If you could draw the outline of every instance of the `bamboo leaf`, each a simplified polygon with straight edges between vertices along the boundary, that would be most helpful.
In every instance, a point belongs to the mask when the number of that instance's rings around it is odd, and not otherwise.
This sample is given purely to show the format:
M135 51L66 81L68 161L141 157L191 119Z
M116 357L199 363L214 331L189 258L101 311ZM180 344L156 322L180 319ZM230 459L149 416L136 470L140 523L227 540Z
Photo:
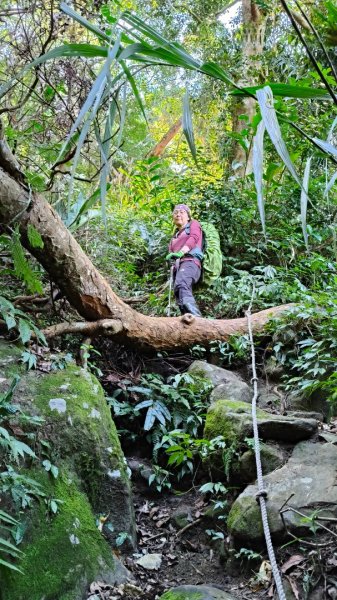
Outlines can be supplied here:
M128 11L125 11L122 16L122 20L133 26L138 31L156 43L161 47L169 51L172 56L180 60L185 64L181 65L189 68L198 69L201 64L197 61L182 48L178 44L174 44L166 39L141 19Z
M133 92L137 102L144 117L146 123L148 123L146 115L144 106L139 93L136 83L132 74L126 65L125 62L119 59L123 70L127 78L131 88Z
M313 140L324 152L328 154L332 154L333 156L337 157L337 148L330 143L330 142L314 137Z
M0 87L0 98L4 96L14 84L30 70L35 67L48 61L51 60L63 57L71 57L71 58L80 56L85 57L95 57L100 56L105 58L108 54L108 48L101 47L88 44L65 44L54 49L39 57L24 67L16 76Z
M331 143L333 139L333 132L337 124L337 115L334 120L328 133L327 139L328 140L326 141Z
M80 24L93 33L99 38L104 40L110 43L110 37L97 27L88 21L83 17L75 11L65 2L60 2L60 10L68 16Z
M0 558L0 564L7 568L18 572L22 574L24 574L22 570L14 565L15 564L10 563L7 561Z
M302 187L302 182L293 164L283 139L273 103L273 93L269 86L257 90L256 94L260 107L261 114L267 131L280 157L283 161L291 174L300 187Z
M310 173L310 169L312 157L309 157L306 162L302 186L300 203L301 207L301 218L302 230L305 243L307 249L308 249L308 245L307 222L307 213L308 195L309 181Z
M206 62L208 63L203 63L201 67L200 66L200 71L205 74L209 75L214 78L219 79L231 85L232 85L232 80L229 78L224 70L216 64L211 62Z
M110 67L113 60L116 56L119 46L119 40L118 38L115 44L109 53L106 61L96 79L80 111L78 116L73 124L65 142L62 147L56 162L60 159L69 141L76 130L81 124L87 113L92 109L91 120L95 117L104 89ZM77 148L80 144L80 140L79 138Z
M193 129L192 120L189 103L189 97L188 90L186 90L183 103L182 129L188 143L191 153L196 163L197 161L196 150Z
M337 173L336 171L329 181L324 192L324 197L326 197L330 191L334 184L337 178Z
M105 210L106 203L107 183L109 171L109 154L111 142L112 132L117 106L116 98L113 98L108 111L105 128L103 141L101 143L98 130L98 139L101 153L102 167L100 177L100 193L103 223L106 225L106 208Z
M255 95L257 91L267 86L270 88L275 96L296 98L309 99L313 98L322 100L331 99L330 95L326 91L325 89L300 86L296 86L288 84L276 83L266 83L261 86L249 86L239 89L233 90L230 95L242 96Z
M258 206L259 210L263 233L266 235L265 222L265 212L263 190L263 149L264 139L265 125L262 120L258 125L256 134L253 141L253 165L254 181L257 193Z

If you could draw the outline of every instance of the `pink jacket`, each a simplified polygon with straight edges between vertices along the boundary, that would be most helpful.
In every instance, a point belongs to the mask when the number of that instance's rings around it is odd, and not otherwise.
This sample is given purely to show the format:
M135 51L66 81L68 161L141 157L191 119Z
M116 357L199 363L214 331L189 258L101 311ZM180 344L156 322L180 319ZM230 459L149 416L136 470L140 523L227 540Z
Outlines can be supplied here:
M202 230L200 225L197 220L191 220L189 223L189 235L184 228L177 232L170 242L169 247L169 252L177 252L186 245L190 250L197 248L202 249ZM193 260L196 264L200 265L202 263L198 259L186 256L181 260Z

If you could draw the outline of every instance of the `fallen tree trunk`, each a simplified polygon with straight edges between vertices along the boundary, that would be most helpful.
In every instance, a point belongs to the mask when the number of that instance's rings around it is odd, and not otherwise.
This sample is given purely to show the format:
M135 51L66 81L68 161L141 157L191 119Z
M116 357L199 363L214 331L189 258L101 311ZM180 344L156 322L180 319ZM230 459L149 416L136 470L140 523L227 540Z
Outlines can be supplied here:
M227 340L230 335L244 333L248 330L245 318L226 320L215 320L196 318L191 315L170 318L146 316L136 311L121 300L113 291L107 282L94 266L54 210L40 195L30 194L24 185L17 181L2 168L0 160L0 223L11 226L15 223L19 224L23 243L47 271L52 279L68 299L71 304L86 321L113 320L108 330L110 335L113 330L119 341L157 350L169 350L187 347L197 344L206 345L215 340ZM287 305L261 311L252 316L253 331L261 331L270 317L285 310ZM31 248L27 235L28 225L32 225L40 234L44 243L44 248Z

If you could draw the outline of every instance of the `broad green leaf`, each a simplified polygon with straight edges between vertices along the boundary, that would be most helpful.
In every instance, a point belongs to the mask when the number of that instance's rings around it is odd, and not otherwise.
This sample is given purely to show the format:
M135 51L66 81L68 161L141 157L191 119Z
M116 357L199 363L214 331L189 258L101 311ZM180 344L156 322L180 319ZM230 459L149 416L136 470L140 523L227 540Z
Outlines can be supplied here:
M19 330L20 337L22 341L23 344L26 344L30 339L32 334L32 330L29 323L25 320L20 318L18 326Z
M144 429L145 431L149 431L152 427L155 421L156 417L153 407L150 407L147 412L147 413L144 425Z
M0 436L1 436L7 440L10 440L10 436L8 432L5 428L0 426ZM1 513L0 515L0 521L1 519Z

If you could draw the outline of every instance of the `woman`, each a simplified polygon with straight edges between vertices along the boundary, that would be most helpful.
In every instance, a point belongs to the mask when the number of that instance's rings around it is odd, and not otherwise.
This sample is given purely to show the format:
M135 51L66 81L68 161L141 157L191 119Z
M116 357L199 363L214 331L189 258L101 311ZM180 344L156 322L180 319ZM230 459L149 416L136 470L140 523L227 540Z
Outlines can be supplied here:
M189 207L184 204L178 204L173 211L173 221L177 228L177 230L169 245L169 253L166 257L166 260L175 260L174 271L174 292L177 303L182 314L189 313L196 316L201 316L199 309L193 296L192 289L193 285L199 281L201 274L201 261L203 257L202 248L203 235L201 227L198 221L191 219L191 215Z

